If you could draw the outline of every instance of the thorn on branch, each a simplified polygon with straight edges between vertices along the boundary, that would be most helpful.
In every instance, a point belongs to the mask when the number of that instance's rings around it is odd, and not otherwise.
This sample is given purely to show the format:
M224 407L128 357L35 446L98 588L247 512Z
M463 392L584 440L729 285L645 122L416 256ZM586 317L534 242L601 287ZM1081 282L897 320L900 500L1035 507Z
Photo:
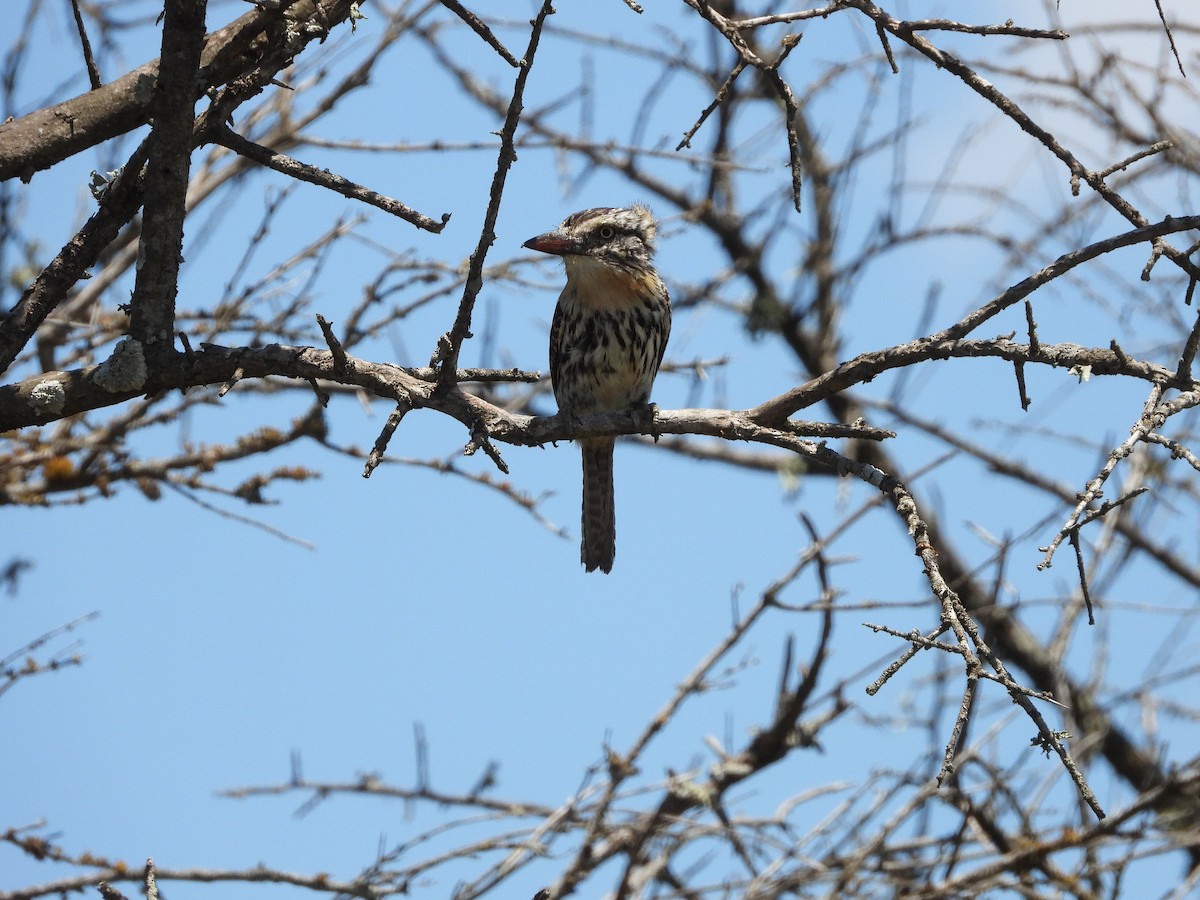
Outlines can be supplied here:
M390 414L370 453L363 472L363 477L368 479L382 461L389 442L402 419L412 407L410 402L405 399L398 402L396 406Z
M1190 383L1192 365L1200 345L1200 315L1198 315L1185 343L1175 374L1176 379L1181 385ZM1189 282L1188 299L1190 304L1190 295L1196 283L1196 278L1192 277Z
M330 395L326 391L322 390L316 379L311 377L306 379L308 383L313 390L318 402L322 408L327 408L330 399Z
M1094 625L1095 623L1093 607L1087 582L1086 569L1079 537L1079 528L1072 530L1069 539L1075 554L1081 589L1088 615L1088 625Z
M414 737L416 766L417 770L416 791L424 793L429 791L431 787L429 768L428 745L423 724L419 721L414 723Z
M1131 360L1123 350L1115 338L1110 341L1110 348L1116 357L1119 363L1123 367L1127 367Z
M1166 245L1165 239L1160 237L1153 240L1151 246L1151 253L1141 273L1140 277L1142 281L1146 282L1150 281L1152 269L1164 252Z
M790 696L789 685L794 652L794 634L788 634L785 643L783 659L780 669L779 687L777 693L775 717L782 715Z
M234 372L228 381L224 383L218 391L218 397L222 398L244 377L245 373L244 368L239 366Z
M332 330L332 323L325 319L321 314L317 314L316 319L333 357L333 370L336 375L343 375L347 368L347 355L341 343Z
M473 428L471 438L464 450L464 455L471 456L481 449L485 452L501 472L506 475L511 471L492 442L484 426L477 422Z
M473 799L478 797L488 790L494 787L497 783L497 776L500 766L497 761L491 760L487 765L483 773L472 787L468 793L468 797Z
M1027 394L1024 370L1024 362L1021 360L1014 360L1014 370L1019 393L1020 404L1023 411L1027 411L1032 402Z
M876 22L876 31L893 74L899 74L899 69L886 32L883 27L882 23Z

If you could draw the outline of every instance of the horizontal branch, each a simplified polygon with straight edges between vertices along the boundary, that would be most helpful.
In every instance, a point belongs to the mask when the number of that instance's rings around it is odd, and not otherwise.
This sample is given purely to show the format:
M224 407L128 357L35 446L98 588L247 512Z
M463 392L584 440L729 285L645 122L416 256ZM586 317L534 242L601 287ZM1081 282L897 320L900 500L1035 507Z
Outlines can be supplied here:
M514 414L460 389L439 390L437 383L420 377L428 371L371 362L347 356L343 364L327 349L274 345L252 348L228 348L207 344L190 356L178 355L149 374L143 368L131 374L118 365L123 358L135 356L127 349L101 365L71 371L46 373L0 389L0 432L46 423L161 391L220 385L248 378L276 376L354 386L414 409L433 409L457 420L473 431L482 427L490 439L516 445L535 446L592 436L690 434L763 443L787 449L841 470L848 462L807 436L882 440L892 433L864 426L791 422L769 428L744 411L713 409L659 410L652 417L644 411L610 413L574 418Z
M172 869L156 867L155 872L158 881L204 883L279 884L305 888L319 894L360 897L366 896L360 881L339 881L330 877L327 873L304 874L271 868L261 864L249 869ZM27 889L12 891L0 891L0 900L27 900L32 897L64 895L77 892L94 891L98 882L140 884L143 879L140 869L119 862L108 867L101 867L81 874L71 875Z
M473 428L481 425L490 437L509 444L531 446L588 437L630 435L693 434L768 444L820 458L819 444L804 437L883 440L892 433L865 426L787 420L779 411L783 398L803 409L851 385L870 381L885 370L931 360L955 358L992 358L1064 368L1088 366L1093 375L1124 375L1185 390L1200 389L1198 383L1176 384L1173 371L1112 350L1069 344L1039 344L1036 349L1003 338L982 341L950 340L933 344L923 340L866 353L785 394L749 410L700 409L658 410L653 418L641 411L597 414L575 418L530 416L510 413L462 390L438 391L433 369L400 367L347 356L342 366L330 350L274 344L256 348L229 348L208 344L189 356L181 355L125 383L118 356L133 358L130 348L97 366L63 372L49 372L0 388L0 432L48 423L152 393L272 376L325 381L357 388L415 409L435 409ZM527 381L533 374L517 370L469 370L470 381Z
M1060 160L1069 170L1073 193L1078 193L1079 182L1085 182L1107 203L1134 226L1141 228L1149 224L1143 215L1124 197L1106 183L1101 173L1090 170L1050 132L1045 129L1012 99L952 54L935 46L909 23L897 20L870 0L840 0L841 5L855 8L873 20L882 39L885 32L894 35L940 68L952 74ZM1156 246L1156 254L1165 255L1185 272L1195 278L1200 275L1186 253L1163 242ZM884 38L884 49L891 60L891 51Z

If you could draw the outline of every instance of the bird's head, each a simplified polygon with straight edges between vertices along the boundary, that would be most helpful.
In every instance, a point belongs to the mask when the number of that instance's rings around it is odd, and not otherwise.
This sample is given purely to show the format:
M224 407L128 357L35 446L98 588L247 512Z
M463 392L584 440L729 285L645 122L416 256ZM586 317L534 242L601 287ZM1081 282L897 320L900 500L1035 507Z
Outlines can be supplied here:
M554 230L530 239L522 245L530 249L563 257L570 271L574 265L585 266L599 264L609 268L635 273L649 268L654 249L656 223L650 210L645 205L636 204L623 208L594 208L577 212L568 217Z

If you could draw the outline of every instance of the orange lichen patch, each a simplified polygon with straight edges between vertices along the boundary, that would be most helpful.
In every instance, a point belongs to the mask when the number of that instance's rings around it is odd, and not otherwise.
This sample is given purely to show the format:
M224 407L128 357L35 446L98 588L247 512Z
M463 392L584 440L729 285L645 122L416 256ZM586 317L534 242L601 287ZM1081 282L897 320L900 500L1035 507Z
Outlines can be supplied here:
M69 457L61 456L55 456L46 460L42 465L42 475L47 482L52 484L65 482L73 480L78 473L74 463Z

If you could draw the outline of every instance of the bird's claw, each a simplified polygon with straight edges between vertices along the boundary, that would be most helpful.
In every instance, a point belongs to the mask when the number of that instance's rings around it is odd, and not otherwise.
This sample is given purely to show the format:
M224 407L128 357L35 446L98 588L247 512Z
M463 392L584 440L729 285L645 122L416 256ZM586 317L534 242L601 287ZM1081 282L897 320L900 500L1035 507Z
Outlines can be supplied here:
M657 427L658 408L656 403L649 402L643 405L633 409L630 414L635 426L641 430L648 432L657 444L661 434Z

